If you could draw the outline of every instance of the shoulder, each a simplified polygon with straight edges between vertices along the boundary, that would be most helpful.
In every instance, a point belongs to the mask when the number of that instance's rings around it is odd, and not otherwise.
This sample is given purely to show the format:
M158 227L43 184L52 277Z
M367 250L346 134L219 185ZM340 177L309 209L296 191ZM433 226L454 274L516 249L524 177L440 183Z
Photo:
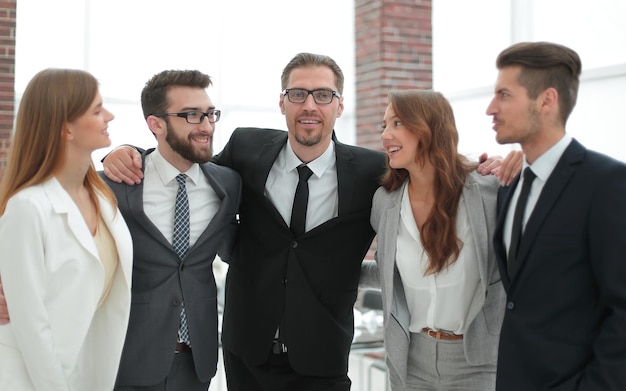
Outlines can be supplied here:
M475 184L479 187L481 191L484 191L492 193L497 193L500 186L498 179L493 175L483 175L474 170L467 175L465 182L466 186L471 186L469 185Z
M229 167L219 165L213 162L209 162L201 165L201 169L205 172L205 174L213 177L217 180L224 184L239 184L241 180L240 175L236 171Z
M378 151L363 147L359 146L349 145L338 142L335 142L337 148L340 149L344 148L352 153L354 157L358 159L362 159L365 161L371 161L377 164L384 163L385 159L385 155L382 151Z
M4 213L0 218L4 222L8 224L33 225L38 220L41 224L45 221L49 222L49 219L53 213L54 207L52 202L42 185L35 185L24 189L15 194L8 201Z
M231 136L231 140L239 140L243 139L250 140L270 140L276 137L287 137L287 131L275 129L266 128L246 127L239 127L234 130Z
M376 185L378 185L379 180L386 170L385 154L381 151L377 151L362 147L343 144L336 141L335 144L335 150L338 161L348 162L355 166L355 173L366 176L371 179L375 180Z
M397 203L401 198L405 188L406 182L397 189L393 191L388 191L382 186L378 187L373 197L373 208L386 208L393 204Z

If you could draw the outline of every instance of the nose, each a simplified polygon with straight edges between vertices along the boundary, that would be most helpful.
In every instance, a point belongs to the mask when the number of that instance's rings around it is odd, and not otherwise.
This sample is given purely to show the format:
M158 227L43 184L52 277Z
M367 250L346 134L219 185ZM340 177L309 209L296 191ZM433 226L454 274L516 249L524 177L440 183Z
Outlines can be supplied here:
M486 115L490 116L495 115L496 111L495 98L495 96L490 102L486 110Z
M316 108L317 106L317 104L314 99L312 94L309 93L306 98L302 105L308 108Z
M113 113L106 109L103 110L105 110L107 114L106 118L106 122L108 122L112 121L115 117L115 115Z
M380 136L382 141L389 140L392 138L390 132L387 128L383 128L385 129L382 129L381 136Z
M200 129L208 131L212 133L214 131L215 127L215 123L213 123L209 122L209 117L205 115L199 125L198 123Z

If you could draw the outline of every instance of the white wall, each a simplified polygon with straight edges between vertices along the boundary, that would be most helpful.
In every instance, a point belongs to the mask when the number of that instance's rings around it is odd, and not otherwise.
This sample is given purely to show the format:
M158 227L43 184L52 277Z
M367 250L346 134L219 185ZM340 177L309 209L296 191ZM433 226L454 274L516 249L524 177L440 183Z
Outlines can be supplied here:
M484 151L503 154L518 146L501 146L496 143L490 117L484 114L492 95L493 87L497 74L495 60L499 52L514 42L525 41L551 41L561 43L577 51L581 57L583 65L578 103L568 122L567 131L588 147L626 161L626 132L624 128L626 121L626 42L626 3L622 0L599 0L592 3L580 0L433 0L433 36L434 88L447 96L454 108L460 136L460 151L475 156Z
M225 1L193 0L21 0L17 3L16 68L16 95L19 100L27 83L36 72L47 67L81 68L90 71L99 79L105 104L116 116L109 128L113 144L130 143L147 147L155 145L155 141L145 124L139 102L140 93L144 84L152 75L166 69L198 69L212 76L215 85L208 90L213 103L222 110L222 118L218 124L214 142L215 150L219 152L236 126L274 127L284 129L284 119L278 108L281 70L295 54L305 51L330 55L345 72L345 111L337 126L338 137L344 142L355 143L354 102L354 44L353 21L354 6L352 1L320 0L305 3L289 0L231 0ZM94 160L98 161L108 150L95 151Z
M151 147L155 142L144 122L139 104L139 95L145 81L160 70L176 68L199 69L213 76L214 86L209 91L213 101L223 112L215 137L215 150L220 151L234 128L240 126L284 127L284 120L277 107L280 88L280 73L290 58L301 50L327 54L338 62L346 76L345 111L336 128L342 142L355 143L354 94L354 61L353 0L317 0L314 5L290 0L238 0L220 1L198 0L55 0L22 0L17 3L16 94L19 98L29 79L38 71L47 67L72 67L90 70L100 81L105 103L117 116L109 128L114 146L125 142ZM498 53L513 42L524 40L548 40L566 44L579 52L583 62L583 72L578 104L568 123L568 131L586 145L625 161L624 129L626 121L626 3L622 0L596 0L593 4L582 0L433 0L433 41L434 87L449 98L455 110L462 152L474 156L484 151L503 154L515 146L500 146L495 141L490 118L484 114L497 73L494 63ZM93 155L97 161L108 150L100 150Z

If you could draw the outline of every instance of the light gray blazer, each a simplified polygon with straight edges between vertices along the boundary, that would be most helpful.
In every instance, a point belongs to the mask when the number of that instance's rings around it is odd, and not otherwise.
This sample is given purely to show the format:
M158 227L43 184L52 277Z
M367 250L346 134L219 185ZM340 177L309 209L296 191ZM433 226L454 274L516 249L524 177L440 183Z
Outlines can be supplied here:
M471 322L463 339L466 359L469 363L477 365L496 362L499 336L505 308L505 293L501 283L492 243L492 239L496 223L496 198L499 185L494 176L482 176L474 172L468 175L463 192L463 198L466 205L478 255L481 290L476 294L480 295L470 310ZM400 217L401 201L406 183L391 193L380 187L374 195L371 217L371 225L377 233L376 261L367 261L362 264L361 286L380 287L382 292L384 319L384 337L387 365L390 378L396 383L406 383L410 336L409 327L409 312L400 276L395 262L396 246Z

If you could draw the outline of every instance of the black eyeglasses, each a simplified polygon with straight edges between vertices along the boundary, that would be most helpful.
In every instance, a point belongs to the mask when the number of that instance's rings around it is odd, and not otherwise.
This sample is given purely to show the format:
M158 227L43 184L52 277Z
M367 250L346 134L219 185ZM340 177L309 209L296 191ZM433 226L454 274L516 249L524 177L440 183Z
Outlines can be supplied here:
M190 124L201 124L206 116L211 124L219 121L221 114L221 110L210 110L206 112L196 111L191 111L175 113L150 114L158 117L173 116L185 118L186 122Z
M315 103L320 104L330 104L335 96L340 99L341 94L336 91L327 89L322 89L310 90L299 88L292 88L290 89L286 89L282 91L282 94L287 96L289 101L292 103L304 103L308 97L310 93L313 97Z

